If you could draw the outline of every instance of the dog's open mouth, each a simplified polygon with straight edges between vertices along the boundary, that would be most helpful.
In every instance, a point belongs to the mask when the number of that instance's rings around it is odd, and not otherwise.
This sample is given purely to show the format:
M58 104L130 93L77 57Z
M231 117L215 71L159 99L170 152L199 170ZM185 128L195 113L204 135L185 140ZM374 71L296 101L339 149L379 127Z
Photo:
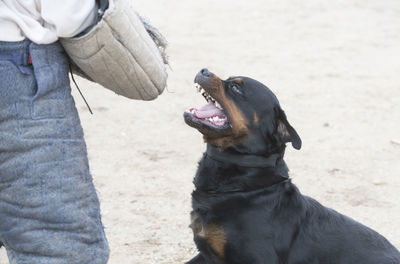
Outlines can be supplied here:
M230 128L230 123L227 115L219 102L214 98L199 84L195 82L195 87L198 93L200 93L204 97L207 102L208 103L200 108L190 108L186 110L184 115L186 123L191 126L198 129L202 132L207 132L204 130L215 132L222 133Z

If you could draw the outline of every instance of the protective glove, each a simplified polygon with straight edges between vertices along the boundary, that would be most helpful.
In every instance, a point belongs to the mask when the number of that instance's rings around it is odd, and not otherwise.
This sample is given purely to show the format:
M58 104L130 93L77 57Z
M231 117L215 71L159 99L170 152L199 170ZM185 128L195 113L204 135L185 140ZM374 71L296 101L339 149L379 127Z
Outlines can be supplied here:
M131 1L123 0L100 0L98 4L99 8L98 21L75 37L59 39L72 61L72 68L81 76L98 83L120 95L133 99L146 100L153 100L165 89L167 82L166 64L168 64L168 59L165 50L167 42L159 31L138 15L131 5Z

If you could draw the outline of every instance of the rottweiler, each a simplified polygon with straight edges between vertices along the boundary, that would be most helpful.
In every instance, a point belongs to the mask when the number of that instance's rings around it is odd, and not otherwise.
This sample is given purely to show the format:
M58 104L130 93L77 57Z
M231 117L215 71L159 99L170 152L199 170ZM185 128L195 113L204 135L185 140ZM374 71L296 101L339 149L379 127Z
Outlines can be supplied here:
M300 137L290 124L276 97L271 90L261 83L251 78L239 76L222 80L206 69L202 69L195 77L196 88L205 98L208 104L198 109L192 107L184 112L184 119L187 124L201 132L208 146L199 164L194 180L195 189L192 194L191 226L199 254L187 263L192 264L335 264L400 264L400 252L380 234L348 217L322 205L312 198L302 195L290 179L284 157L286 143L290 143L296 149L300 149L302 144Z

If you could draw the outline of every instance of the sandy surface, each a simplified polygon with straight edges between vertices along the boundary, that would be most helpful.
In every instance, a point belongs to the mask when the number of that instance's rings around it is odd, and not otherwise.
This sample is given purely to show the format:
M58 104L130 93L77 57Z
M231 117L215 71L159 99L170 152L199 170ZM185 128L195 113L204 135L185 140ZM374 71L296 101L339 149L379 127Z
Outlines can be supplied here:
M110 264L131 263L182 263L196 254L189 227L190 195L196 164L205 147L198 132L185 126L181 115L186 108L203 104L203 99L195 94L192 84L194 76L201 67L206 67L224 78L233 75L246 75L262 81L276 93L291 122L303 139L303 147L300 152L288 147L286 160L291 170L291 176L302 192L317 199L322 203L354 218L378 231L400 249L400 47L400 2L396 0L288 1L234 0L204 1L171 0L135 1L138 9L164 32L170 43L171 68L168 91L154 102L129 101L82 79L77 80L96 114L91 116L74 90L74 94L86 135L92 172L102 205L103 219L111 249ZM0 263L8 263L3 248L0 252Z

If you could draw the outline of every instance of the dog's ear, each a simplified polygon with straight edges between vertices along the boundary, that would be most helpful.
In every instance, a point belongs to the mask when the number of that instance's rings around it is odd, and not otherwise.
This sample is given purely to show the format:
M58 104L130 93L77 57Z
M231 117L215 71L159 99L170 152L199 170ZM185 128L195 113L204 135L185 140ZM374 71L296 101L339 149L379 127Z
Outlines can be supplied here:
M301 148L302 142L299 136L295 130L289 123L287 120L286 115L283 110L279 107L278 106L277 113L277 118L276 122L277 126L276 131L278 135L279 138L284 142L291 142L293 147L298 150Z

